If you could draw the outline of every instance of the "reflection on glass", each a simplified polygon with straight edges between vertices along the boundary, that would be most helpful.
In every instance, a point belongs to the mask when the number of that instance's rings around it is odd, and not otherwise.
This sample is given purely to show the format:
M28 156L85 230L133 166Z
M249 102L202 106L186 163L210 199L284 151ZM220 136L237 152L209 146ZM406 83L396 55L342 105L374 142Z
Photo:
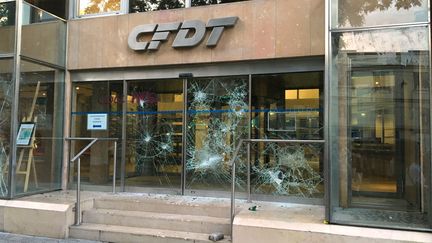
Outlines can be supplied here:
M185 0L172 0L168 1L164 0L129 0L129 5L130 7L129 12L131 13L144 12L161 10L181 8L185 7ZM245 1L249 0L191 0L191 6L198 6L218 4L238 2Z
M249 1L247 0L191 0L191 5L194 6L211 5L216 4L231 3L236 2Z
M92 83L75 83L73 88L74 94L73 100L75 100L72 115L72 128L71 133L72 137L112 138L118 138L117 155L117 176L120 176L121 146L121 129L122 117L123 95L123 89L122 82L94 82ZM113 142L100 141L95 144L85 153L81 157L81 181L87 190L111 190L113 170ZM94 114L107 114L107 130L91 130L87 128L88 116ZM77 154L82 148L88 144L88 141L75 141L72 147L72 154ZM70 176L70 182L76 181L76 169L71 163ZM107 187L102 189L101 185ZM94 188L95 185L100 186Z
M25 1L29 3L50 13L51 13L64 19L67 19L66 12L67 6L68 1L64 0L27 0Z
M66 38L66 23L49 13L24 3L23 8L23 13L22 20L23 18L22 35L22 55L54 64L62 66L65 66Z
M332 37L337 51L334 57L336 61L332 82L335 92L332 101L332 117L339 117L331 122L332 165L338 170L333 174L338 175L338 195L334 218L338 221L373 225L424 228L428 223L428 215L430 211L430 158L429 154L430 148L430 96L428 33L428 27L412 28L336 34Z
M353 192L383 192L396 193L399 174L397 160L402 155L398 155L397 142L402 142L395 139L399 129L403 129L404 123L397 124L403 116L403 104L392 102L395 100L403 100L404 98L401 94L404 90L396 90L401 86L400 81L396 77L403 74L402 72L382 70L376 70L372 71L352 71L352 80L350 93L350 108L352 143L352 188ZM409 80L411 84L415 85L414 80ZM407 85L406 88L413 88Z
M159 80L157 81L138 81L128 83L127 110L127 144L126 173L127 177L126 182L126 186L144 186L148 187L180 189L181 182L182 160L182 148L183 84L182 80Z
M0 60L0 197L6 197L8 192L8 185L6 184L8 179L8 175L7 171L9 162L10 154L10 142L11 120L11 109L13 98L12 94L13 92L12 71L13 67L12 63L12 59L7 59L3 60Z
M429 1L425 0L391 0L381 1L359 0L332 0L332 10L334 11L332 14L332 26L339 28L357 27L381 25L392 24L405 23L424 22L428 21L428 17Z
M252 115L251 119L252 138L267 139L284 139L291 140L302 139L315 140L323 138L323 74L319 71L309 73L296 73L272 75L255 75L252 79ZM323 197L323 163L322 158L323 146L318 144L300 144L296 145L290 144L268 143L253 143L250 149L251 153L252 173L252 187L254 193L304 197Z
M0 2L0 26L13 26L15 23L15 1L11 1L7 2Z
M17 194L50 189L56 189L60 188L61 176L62 152L63 120L63 92L64 72L47 67L23 61L21 67L21 78L19 96L19 112L18 117L21 122L30 122L35 124L35 129L29 146L18 146L17 150L16 187Z
M121 9L121 0L79 0L78 2L79 4L78 8L79 8L78 12L79 11L78 15L86 15L99 14L106 13L119 12Z
M229 163L237 145L241 138L247 138L248 134L247 122L248 118L248 77L236 77L216 78L209 78L195 79L188 82L187 107L188 105L187 129L186 133L187 139L186 176L187 180L186 187L190 189L217 190L227 190L231 182L231 167ZM244 179L237 184L244 187Z
M0 3L0 54L5 53L13 53L14 51L15 29L15 1L11 2L8 2Z
M144 12L162 10L170 9L183 8L185 5L184 0L173 0L169 1L159 0L129 0L129 10L131 13Z

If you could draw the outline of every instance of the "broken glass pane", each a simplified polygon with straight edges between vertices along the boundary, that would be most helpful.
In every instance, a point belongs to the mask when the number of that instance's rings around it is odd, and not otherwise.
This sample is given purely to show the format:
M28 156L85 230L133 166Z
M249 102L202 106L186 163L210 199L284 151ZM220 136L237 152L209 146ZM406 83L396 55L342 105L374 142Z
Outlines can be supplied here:
M276 143L273 142L269 143L256 143L251 145L252 161L252 187L254 193L280 195L302 197L315 197L322 192L322 188L323 178L320 172L320 161L322 150L322 145L304 144Z
M182 160L182 142L183 90L183 84L182 80L159 80L157 81L138 81L129 83L127 110L127 152L126 171L127 175L126 186L144 186L180 189L181 182Z
M241 139L248 137L248 77L231 77L229 78L216 78L196 79L189 82L188 87L188 102L187 135L187 156L186 160L187 180L187 188L200 189L213 189L220 190L229 188L231 181L231 170L230 161L237 145ZM244 185L244 179L238 179L238 185ZM236 178L245 178L239 176Z
M0 197L4 197L8 194L7 177L7 171L9 162L10 146L11 115L12 95L13 91L12 74L11 76L12 65L12 61L6 60L0 60Z
M308 72L306 73L295 73L260 75L252 75L252 91L251 130L251 137L257 139L306 140L319 140L323 139L324 114L323 109L323 72ZM252 193L257 194L280 196L306 197L319 198L323 196L324 189L323 182L323 145L315 143L277 143L268 141L252 143L250 147L250 158L252 175L251 179Z

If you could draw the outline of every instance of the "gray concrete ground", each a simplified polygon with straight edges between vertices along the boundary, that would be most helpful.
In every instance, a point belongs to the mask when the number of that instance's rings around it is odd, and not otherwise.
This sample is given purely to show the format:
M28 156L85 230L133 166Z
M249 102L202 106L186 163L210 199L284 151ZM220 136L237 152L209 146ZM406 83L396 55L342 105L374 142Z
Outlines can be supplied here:
M83 240L71 239L57 239L41 237L36 237L24 235L15 234L0 232L0 243L8 242L17 243L17 242L24 243L100 243L102 242L94 241Z

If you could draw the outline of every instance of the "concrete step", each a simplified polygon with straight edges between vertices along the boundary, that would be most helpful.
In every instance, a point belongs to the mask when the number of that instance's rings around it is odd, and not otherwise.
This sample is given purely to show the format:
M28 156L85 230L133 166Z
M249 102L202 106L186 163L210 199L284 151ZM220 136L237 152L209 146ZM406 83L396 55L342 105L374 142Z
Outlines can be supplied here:
M201 202L194 203L189 201L173 200L157 200L134 198L130 199L126 198L102 198L100 199L95 199L94 207L98 209L112 209L126 211L134 211L155 212L171 214L201 215L211 217L230 218L230 207L229 203L224 204L218 203L214 203L210 201L205 203Z
M209 235L207 234L178 231L145 228L109 225L101 224L86 224L86 223L79 226L70 226L70 238L82 239L99 241L110 242L135 243L202 243L213 242L208 239ZM224 243L231 242L231 238L227 237L225 239L217 242Z
M83 216L83 222L85 223L104 224L135 227L142 227L156 229L161 229L181 231L203 233L210 234L216 232L220 232L226 234L230 234L230 219L204 216L193 215L171 214L150 212L134 211L126 211L110 209L94 209L92 210L84 211Z

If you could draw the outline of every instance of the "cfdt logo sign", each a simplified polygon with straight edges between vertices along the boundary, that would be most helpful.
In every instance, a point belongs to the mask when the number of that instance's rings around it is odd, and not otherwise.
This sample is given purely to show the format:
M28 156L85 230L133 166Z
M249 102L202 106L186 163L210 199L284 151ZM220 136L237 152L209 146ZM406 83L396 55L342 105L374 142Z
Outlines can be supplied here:
M162 42L166 41L171 33L177 33L173 43L172 47L176 48L193 47L198 45L205 37L207 29L212 30L206 44L207 47L215 47L219 41L225 28L235 26L238 20L238 17L226 17L224 18L210 19L207 24L199 20L194 20L184 21L183 23L179 22L159 24L151 24L141 25L134 28L129 35L128 40L128 44L130 48L136 51L154 50L158 50ZM140 40L143 35L148 35L152 34L151 41L142 41Z

